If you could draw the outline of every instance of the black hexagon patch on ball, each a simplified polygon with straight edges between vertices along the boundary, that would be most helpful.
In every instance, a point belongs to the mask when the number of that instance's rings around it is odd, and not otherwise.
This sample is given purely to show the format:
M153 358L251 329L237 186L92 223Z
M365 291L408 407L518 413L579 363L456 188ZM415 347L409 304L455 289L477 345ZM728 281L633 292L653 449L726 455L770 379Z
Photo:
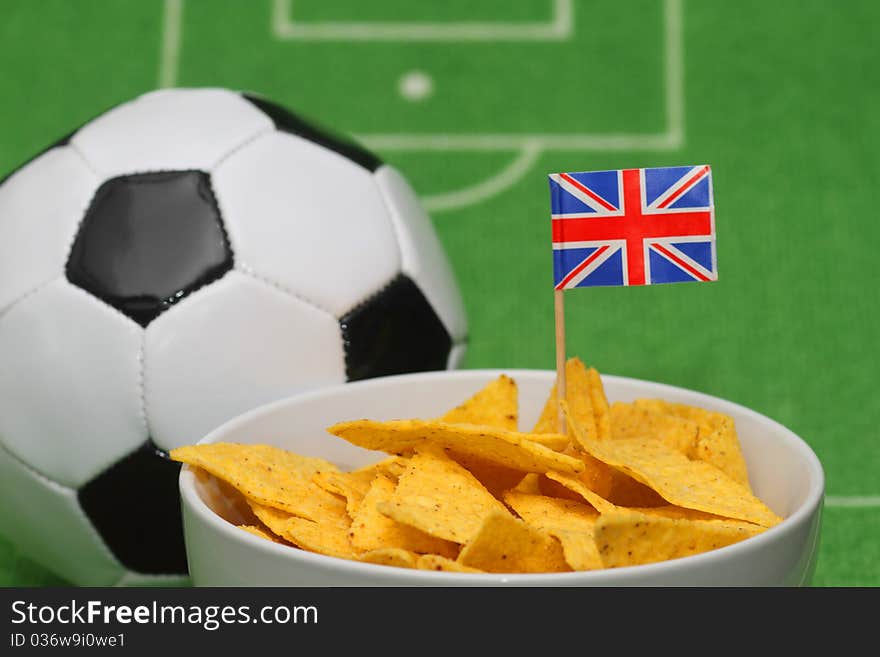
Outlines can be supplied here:
M345 351L347 379L353 381L382 376L445 369L452 345L451 337L431 305L414 281L402 274L397 276L378 293L353 309L340 319Z
M199 288L219 278L233 267L233 256L208 175L200 171L173 171L122 176L107 180L97 191L78 231L66 269L68 280L116 308L139 324L145 327L161 313Z
M81 507L114 555L126 569L145 574L187 574L187 562L183 538L178 483L180 464L169 459L149 441L79 489L78 496Z

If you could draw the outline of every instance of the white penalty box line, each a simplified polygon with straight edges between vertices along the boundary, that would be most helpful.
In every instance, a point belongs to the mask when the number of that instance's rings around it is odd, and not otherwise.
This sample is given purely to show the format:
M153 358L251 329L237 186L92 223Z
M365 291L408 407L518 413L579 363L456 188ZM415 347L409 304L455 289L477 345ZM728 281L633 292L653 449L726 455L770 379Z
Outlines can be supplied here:
M573 22L572 0L552 0L552 18L545 22L528 22L516 23L467 21L438 23L397 21L393 22L296 22L293 17L294 0L273 0L273 31L279 39L292 40L355 40L378 41L442 41L563 40L569 38L572 32Z
M682 13L681 0L662 0L664 9L664 89L666 117L666 129L661 133L493 133L471 134L441 133L364 133L355 136L370 148L387 151L520 151L520 157L533 161L535 150L601 151L675 150L683 145L684 131ZM552 17L544 23L460 22L433 24L409 22L353 23L345 22L297 23L292 16L294 0L274 0L273 31L278 38L289 40L435 41L524 41L533 40L558 41L570 39L574 33L575 22L573 0L552 0ZM517 170L523 168L515 163L510 166Z
M472 134L450 133L363 133L354 136L370 148L387 151L519 151L521 158L532 160L536 150L604 151L672 150L682 147L684 132L682 15L681 0L661 0L664 6L664 72L666 128L662 133L481 133ZM272 29L277 38L289 40L457 41L484 41L567 40L574 34L574 0L552 0L552 18L545 23L524 23L456 22L441 24L406 22L356 23L346 22L298 23L292 18L293 0L273 0ZM166 0L160 54L159 87L176 86L179 70L180 45L183 35L184 0ZM511 165L517 171L523 167Z

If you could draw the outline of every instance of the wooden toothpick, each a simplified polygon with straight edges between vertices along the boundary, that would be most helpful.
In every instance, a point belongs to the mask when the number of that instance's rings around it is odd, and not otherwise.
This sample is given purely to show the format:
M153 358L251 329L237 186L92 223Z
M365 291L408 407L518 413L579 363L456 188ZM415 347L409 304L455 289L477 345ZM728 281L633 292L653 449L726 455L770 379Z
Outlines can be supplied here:
M557 390L558 413L560 434L567 434L567 428L561 402L566 399L566 388L565 369L566 355L565 338L564 291L556 289L554 293L556 350Z

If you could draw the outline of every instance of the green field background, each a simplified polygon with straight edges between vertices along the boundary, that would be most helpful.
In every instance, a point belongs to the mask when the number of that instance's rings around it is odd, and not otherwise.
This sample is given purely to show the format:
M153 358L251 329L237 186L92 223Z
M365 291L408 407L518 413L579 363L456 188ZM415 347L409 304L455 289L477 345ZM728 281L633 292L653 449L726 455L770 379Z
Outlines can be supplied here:
M452 262L465 300L471 332L465 368L553 368L554 346L546 172L710 163L714 174L719 280L711 284L577 290L566 295L569 350L605 373L654 380L698 390L754 408L793 429L815 449L825 468L828 493L815 586L878 586L880 578L880 397L875 390L880 338L876 265L880 251L877 183L880 178L880 51L875 44L880 8L877 0L790 0L758 1L686 0L681 2L683 59L683 140L671 150L544 150L526 173L510 186L478 202L433 213L435 226ZM660 0L609 2L574 0L575 32L570 40L491 43L295 42L276 39L271 29L272 1L0 0L0 176L59 137L116 103L169 82L181 86L219 85L262 92L340 131L356 135L397 134L662 133L667 125L664 76L664 3ZM550 18L551 1L414 3L397 0L322 3L303 0L296 5L302 21L536 22ZM517 150L388 150L379 153L400 168L426 199L471 186L496 174L518 156ZM64 584L0 537L0 586ZM431 74L434 94L414 103L401 97L395 84L412 69ZM166 4L181 8L179 49L168 51Z

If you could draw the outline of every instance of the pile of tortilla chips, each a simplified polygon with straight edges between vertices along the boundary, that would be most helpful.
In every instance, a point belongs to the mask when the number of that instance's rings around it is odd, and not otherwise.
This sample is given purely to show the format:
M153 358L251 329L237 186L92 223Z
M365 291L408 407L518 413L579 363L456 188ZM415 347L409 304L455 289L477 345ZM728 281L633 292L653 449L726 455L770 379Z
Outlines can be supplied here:
M364 468L346 473L323 459L301 456L266 445L212 444L182 447L171 452L172 458L205 471L233 489L250 520L240 528L268 540L327 555L392 566L456 572L525 573L565 572L637 565L682 557L725 546L755 535L782 521L751 490L732 418L716 412L654 399L608 404L599 374L574 357L566 363L566 398L560 402L553 387L537 425L525 434L518 430L517 382L503 375L440 418L385 421L363 420L343 422L328 428L329 432L361 447L386 452L390 456ZM567 432L560 433L560 408Z

